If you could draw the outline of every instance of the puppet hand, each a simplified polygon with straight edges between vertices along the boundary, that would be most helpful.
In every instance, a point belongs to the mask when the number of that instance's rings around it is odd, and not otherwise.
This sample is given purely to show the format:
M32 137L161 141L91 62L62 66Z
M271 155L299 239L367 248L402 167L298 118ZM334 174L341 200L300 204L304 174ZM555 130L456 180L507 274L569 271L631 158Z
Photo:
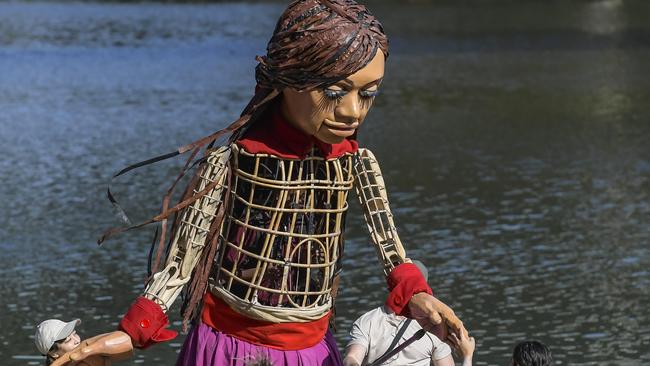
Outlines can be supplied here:
M417 320L420 325L425 329L430 332L437 334L449 327L452 333L457 335L458 338L467 337L468 334L462 322L455 314L451 308L439 300L425 292L421 292L412 296L408 304L410 314L413 319Z
M86 340L81 342L78 346L54 360L54 362L49 366L73 366L77 365L88 356L90 352L87 351L90 340Z
M70 357L69 355L70 360L75 361L80 361L91 355L92 355L92 351L89 347L89 341L82 341L80 345L76 348L70 352Z
M55 361L51 366L73 366L85 360L89 364L95 364L91 361L103 361L100 359L122 360L131 357L133 353L133 348L130 337L125 333L121 331L115 331L113 332L99 335L83 341L74 349L65 354ZM104 361L98 364L104 364Z
M85 359L86 355L83 355L82 348L86 346L85 340L80 345L56 359L49 366L74 366L79 364L79 362Z
M71 351L70 355L70 359L74 361L80 361L86 359L87 357L101 353L98 347L93 346L97 343L97 341L108 334L102 334L83 341L75 349Z

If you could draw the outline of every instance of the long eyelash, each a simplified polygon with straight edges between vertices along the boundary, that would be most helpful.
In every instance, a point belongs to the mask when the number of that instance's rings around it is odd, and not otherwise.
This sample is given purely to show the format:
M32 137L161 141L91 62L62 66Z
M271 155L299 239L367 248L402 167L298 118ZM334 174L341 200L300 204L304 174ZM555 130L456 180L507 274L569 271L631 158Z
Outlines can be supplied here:
M343 97L343 96L348 93L344 91L336 91L325 89L323 90L324 96L333 101L335 101L338 103L340 103Z
M359 92L360 100L362 108L367 109L371 106L376 96L380 95L380 90L378 89L379 90L369 91L363 91L363 90Z
M359 92L360 97L365 98L373 98L379 96L381 93L379 89L378 90L370 91L363 91L363 90Z
M319 104L318 109L321 111L330 111L335 109L337 105L341 102L343 97L347 93L342 90L335 90L337 91L327 89L323 89L323 96Z
M328 110L333 108L341 102L343 97L348 93L344 90L337 90L323 89L323 99L319 105L319 109L324 110ZM360 98L361 104L363 108L369 108L373 101L376 96L380 95L380 89L372 91L366 91L362 90L358 93Z
M317 109L319 112L330 111L334 109L338 103L342 100L342 96L337 96L335 92L326 90L328 89L322 89L323 94L318 103Z

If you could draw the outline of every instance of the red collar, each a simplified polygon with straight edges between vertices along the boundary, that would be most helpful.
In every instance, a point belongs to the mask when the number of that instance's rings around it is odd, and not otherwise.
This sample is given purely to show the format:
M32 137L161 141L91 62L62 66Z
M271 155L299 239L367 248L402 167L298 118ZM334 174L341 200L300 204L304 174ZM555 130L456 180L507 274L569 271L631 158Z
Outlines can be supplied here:
M337 158L347 153L355 153L358 149L358 144L356 140L346 139L340 143L332 144L325 143L312 136L307 135L291 125L282 117L280 112L277 110L271 113L270 118L263 118L255 123L237 143L242 148L251 154L264 153L288 159L303 159L309 154L313 146L317 147L321 154L326 159Z

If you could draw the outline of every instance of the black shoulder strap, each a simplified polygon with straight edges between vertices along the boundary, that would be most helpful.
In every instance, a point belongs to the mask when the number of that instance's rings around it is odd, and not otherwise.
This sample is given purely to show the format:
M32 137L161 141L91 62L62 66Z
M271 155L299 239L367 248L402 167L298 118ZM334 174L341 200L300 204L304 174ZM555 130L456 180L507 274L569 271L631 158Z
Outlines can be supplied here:
M400 340L405 332L408 328L412 320L412 319L408 318L403 324L396 334L392 342L384 354L384 355L389 353L393 350Z

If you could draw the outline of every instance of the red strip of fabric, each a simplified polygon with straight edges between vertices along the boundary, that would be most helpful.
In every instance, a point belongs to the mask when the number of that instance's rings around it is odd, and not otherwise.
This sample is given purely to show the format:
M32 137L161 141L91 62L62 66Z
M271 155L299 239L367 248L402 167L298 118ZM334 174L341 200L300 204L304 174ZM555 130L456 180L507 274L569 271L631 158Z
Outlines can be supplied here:
M250 343L280 350L299 350L311 347L319 343L325 336L328 326L331 311L320 319L311 322L303 323L296 322L278 323L267 322L249 318L236 312L220 299L208 292L204 295L203 302L202 321L207 325L223 333Z
M278 107L270 113L268 120L261 120L256 122L249 130L244 137L237 141L238 145L251 154L264 153L287 159L302 159L308 155L313 145L317 147L325 159L337 158L347 153L355 153L358 149L358 144L356 140L352 139L346 139L339 143L335 144L328 144L321 141L312 136L308 136L301 131L289 124L282 116Z

